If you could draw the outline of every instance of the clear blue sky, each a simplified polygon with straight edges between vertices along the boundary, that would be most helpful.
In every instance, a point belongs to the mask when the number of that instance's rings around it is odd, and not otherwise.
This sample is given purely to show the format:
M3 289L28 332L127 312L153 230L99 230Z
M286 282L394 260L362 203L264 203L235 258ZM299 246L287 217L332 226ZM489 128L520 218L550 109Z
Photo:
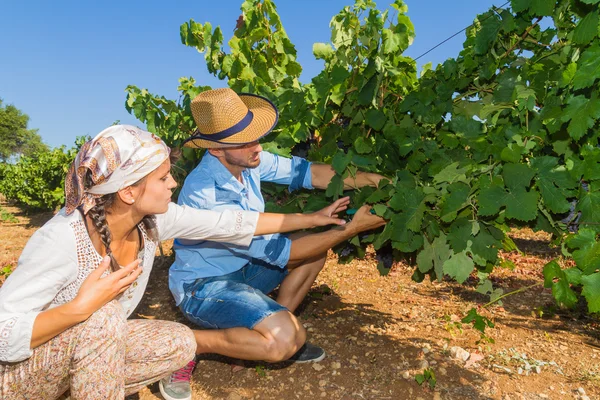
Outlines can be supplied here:
M43 140L51 146L72 145L77 135L94 135L118 119L123 123L141 124L124 110L125 86L132 84L172 99L177 98L178 78L191 75L201 84L222 88L227 84L208 74L203 56L194 49L180 44L179 26L190 19L220 25L227 41L232 35L242 0L194 1L137 0L71 1L20 0L3 2L0 18L0 97L6 103L14 105L30 116L29 128L38 128ZM283 25L297 49L299 62L305 68L300 80L305 83L320 72L323 64L312 56L312 45L316 42L330 42L329 20L345 6L353 4L353 0L275 0ZM415 58L444 39L470 24L477 15L490 7L504 4L504 0L464 0L452 2L439 0L406 0L417 35L413 44L405 54ZM431 61L434 65L457 55L462 47L463 33L419 60L419 66ZM390 3L381 1L377 3L382 9Z

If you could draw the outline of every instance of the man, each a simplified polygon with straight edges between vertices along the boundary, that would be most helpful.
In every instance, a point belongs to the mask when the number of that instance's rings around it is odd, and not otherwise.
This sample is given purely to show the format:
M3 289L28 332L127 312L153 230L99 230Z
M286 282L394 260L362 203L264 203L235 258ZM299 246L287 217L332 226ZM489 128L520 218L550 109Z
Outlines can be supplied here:
M179 240L175 242L176 259L170 270L169 285L178 305L188 319L206 330L195 331L198 345L197 353L216 353L240 359L276 362L289 359L296 362L321 361L325 355L323 349L305 342L307 333L293 313L306 295L325 263L327 250L363 231L373 229L385 224L384 220L370 213L370 207L366 206L358 210L351 222L321 233L298 233L288 236L280 234L256 237L248 248L237 247L204 241L194 242ZM186 179L179 196L179 204L212 210L237 209L264 211L265 204L260 189L261 180L287 185L290 191L301 188L325 189L335 174L331 166L313 164L296 156L290 159L263 152L258 140L270 132L276 124L278 115L276 107L265 98L249 94L238 95L230 89L218 89L201 93L192 101L191 109L199 131L185 144L190 147L208 149L202 160ZM383 176L359 172L355 177L344 180L346 190L367 185L376 186ZM349 199L344 197L326 209L327 214L333 215L346 209ZM276 301L266 295L279 286Z

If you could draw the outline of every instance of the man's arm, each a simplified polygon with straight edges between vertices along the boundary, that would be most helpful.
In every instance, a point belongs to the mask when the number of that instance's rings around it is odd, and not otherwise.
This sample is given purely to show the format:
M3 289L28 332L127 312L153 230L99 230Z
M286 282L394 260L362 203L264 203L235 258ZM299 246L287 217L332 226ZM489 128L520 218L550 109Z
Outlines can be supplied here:
M324 232L306 235L292 241L288 264L288 268L298 262L304 260L323 254L336 245L351 238L361 232L379 227L385 224L385 220L378 216L371 214L369 205L364 205L356 213L352 221L343 226L336 227Z
M344 190L355 189L366 186L371 186L376 187L381 179L388 179L383 176L378 174L358 171L355 176L349 176L344 179ZM335 172L331 166L326 164L315 164L313 163L310 168L312 180L312 187L320 189L326 189L335 174Z

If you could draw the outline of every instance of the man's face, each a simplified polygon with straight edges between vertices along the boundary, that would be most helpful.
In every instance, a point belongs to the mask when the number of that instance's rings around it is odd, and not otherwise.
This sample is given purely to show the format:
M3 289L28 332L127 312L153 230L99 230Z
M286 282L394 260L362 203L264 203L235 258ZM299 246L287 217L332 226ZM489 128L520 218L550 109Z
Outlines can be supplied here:
M262 148L258 141L237 147L221 149L224 159L229 165L244 168L257 168L260 164L260 153Z

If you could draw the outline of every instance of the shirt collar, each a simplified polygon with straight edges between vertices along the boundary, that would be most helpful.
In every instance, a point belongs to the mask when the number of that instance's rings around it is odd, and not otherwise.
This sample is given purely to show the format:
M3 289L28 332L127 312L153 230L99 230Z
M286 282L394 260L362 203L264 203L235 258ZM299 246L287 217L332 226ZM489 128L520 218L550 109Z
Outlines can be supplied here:
M202 164L204 164L206 172L214 178L218 186L232 190L237 193L242 193L247 190L243 184L237 180L225 166L214 156L207 151L203 157ZM248 179L247 169L242 172L244 179Z

